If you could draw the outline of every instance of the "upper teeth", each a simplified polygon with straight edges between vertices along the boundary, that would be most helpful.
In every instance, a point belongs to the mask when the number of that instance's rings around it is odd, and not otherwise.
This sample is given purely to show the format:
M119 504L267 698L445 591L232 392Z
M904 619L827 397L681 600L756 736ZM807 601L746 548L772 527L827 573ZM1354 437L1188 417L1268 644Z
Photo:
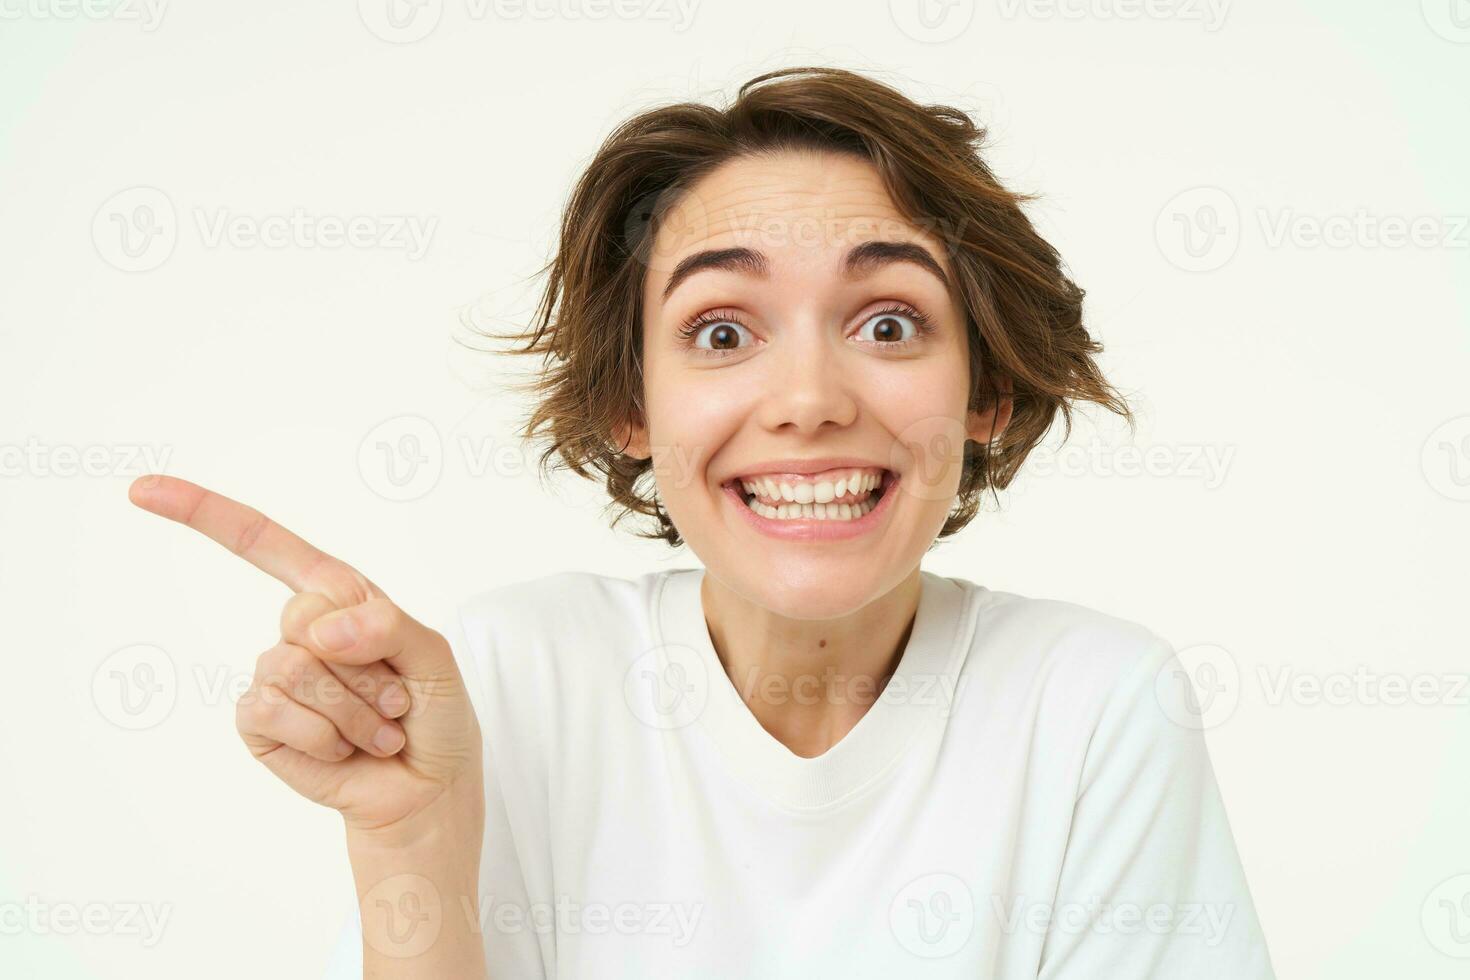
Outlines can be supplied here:
M823 474L821 479L816 481L784 479L761 476L742 478L740 482L747 493L771 500L781 500L798 503L824 503L854 499L877 488L882 480L882 473L854 469L833 474Z

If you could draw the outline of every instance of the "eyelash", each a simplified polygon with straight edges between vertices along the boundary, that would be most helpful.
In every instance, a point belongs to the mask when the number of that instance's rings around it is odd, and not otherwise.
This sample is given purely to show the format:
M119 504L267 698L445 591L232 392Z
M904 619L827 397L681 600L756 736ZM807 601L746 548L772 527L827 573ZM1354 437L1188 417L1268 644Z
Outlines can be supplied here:
M908 304L896 302L867 314L863 321L864 326L876 317L895 314L907 317L914 323L916 331L914 336L902 341L878 342L867 342L875 346L890 350L905 350L923 341L934 329L931 318L916 308ZM708 310L686 319L679 329L678 334L688 348L704 356L719 358L740 352L741 348L719 350L693 347L692 341L705 326L714 323L733 323L749 329L738 316L717 310Z

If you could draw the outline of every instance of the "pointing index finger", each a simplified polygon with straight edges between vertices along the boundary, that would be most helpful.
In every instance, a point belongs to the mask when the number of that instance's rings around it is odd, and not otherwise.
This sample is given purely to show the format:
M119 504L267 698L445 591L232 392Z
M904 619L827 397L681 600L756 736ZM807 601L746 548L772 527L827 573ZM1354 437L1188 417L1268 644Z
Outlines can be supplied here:
M200 532L299 593L309 591L322 592L337 601L352 604L381 593L361 575L251 507L183 479L162 475L148 475L135 480L128 490L131 503ZM344 596L344 591L362 594ZM324 588L325 582L338 586Z

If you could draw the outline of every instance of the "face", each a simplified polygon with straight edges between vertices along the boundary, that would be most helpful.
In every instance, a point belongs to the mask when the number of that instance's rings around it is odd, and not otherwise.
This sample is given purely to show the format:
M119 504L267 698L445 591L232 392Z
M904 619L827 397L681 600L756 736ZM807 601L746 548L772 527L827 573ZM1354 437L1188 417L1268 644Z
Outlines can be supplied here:
M870 163L841 154L785 153L730 161L694 185L662 219L643 286L643 357L646 421L621 434L628 453L653 460L657 492L679 532L719 584L776 613L798 619L837 618L886 594L912 573L942 527L959 487L965 439L990 441L1008 419L1008 401L987 413L970 413L967 324L953 293L954 271L934 220L927 229L901 215Z

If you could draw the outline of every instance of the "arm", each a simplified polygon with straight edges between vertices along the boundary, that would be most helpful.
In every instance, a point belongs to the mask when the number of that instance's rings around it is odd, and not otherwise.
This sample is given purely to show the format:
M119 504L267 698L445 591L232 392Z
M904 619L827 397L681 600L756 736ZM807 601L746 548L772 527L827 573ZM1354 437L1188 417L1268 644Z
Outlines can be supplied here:
M479 937L476 899L485 810L482 738L466 687L446 637L409 616L358 571L321 551L253 509L191 483L167 476L146 476L131 485L129 498L140 507L197 530L283 583L294 592L280 615L280 641L259 657L253 682L237 704L236 721L240 736L252 755L298 794L342 814L363 924L364 977L484 978L486 956Z
M1186 724L1191 715L1173 651L1160 641L1150 654L1128 667L1104 709L1088 747L1061 873L1041 957L1039 980L1185 980L1273 980L1274 975L1201 731Z
M446 817L435 820L432 829L459 828L442 835L448 846L415 848L428 853L421 865L432 873L419 872L441 897L457 887L456 896L443 915L454 916L455 938L438 937L437 944L460 946L471 959L476 955L468 943L482 942L485 970L493 979L542 980L555 972L548 964L545 933L538 928L537 911L541 904L527 886L522 852L515 843L526 835L512 818L516 789L513 763L497 764L496 749L515 744L506 701L518 688L502 676L494 649L497 644L481 622L468 632L462 610L457 609L438 621L438 630L448 640L482 733L482 790L470 798L482 800L482 816ZM375 951L364 938L362 923L364 917L398 915L401 921L394 928L406 948L413 940L407 933L407 916L390 905L361 901L373 884L396 874L394 852L403 850L404 844L389 844L386 857L382 842L348 838L357 898L346 910L346 920L323 980L350 980L381 975L364 970ZM445 976L481 977L472 961L468 967L453 966ZM400 957L410 969L426 967L422 958ZM425 844L421 834L409 832L407 848ZM423 910L424 905L417 896L407 900L407 908ZM472 826L482 818L484 834L477 838ZM455 883L447 888L437 883L440 877ZM476 866L478 870L478 897L474 891ZM538 818L520 814L518 820Z
M431 816L431 822L420 830L412 827L398 828L391 836L348 832L348 848L358 900L362 935L362 977L376 979L438 977L477 980L487 977L485 952L480 932L477 900L483 811L483 800L479 806L457 806L458 813Z

